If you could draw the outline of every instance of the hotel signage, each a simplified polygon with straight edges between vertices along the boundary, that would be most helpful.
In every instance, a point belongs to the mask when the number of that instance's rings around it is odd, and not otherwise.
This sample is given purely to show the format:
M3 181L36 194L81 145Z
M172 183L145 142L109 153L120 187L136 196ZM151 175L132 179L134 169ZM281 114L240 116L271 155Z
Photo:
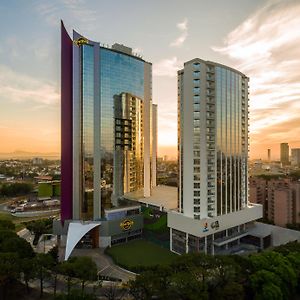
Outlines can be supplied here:
M124 230L126 231L130 229L134 223L132 220L127 219L125 220L124 221L120 223L120 227Z
M88 44L89 41L85 38L81 37L76 40L74 40L74 42L78 47L84 45L84 44Z
M218 230L220 226L219 223L219 221L213 221L215 222L211 222L210 227L215 230ZM208 222L205 222L203 225L203 230L201 231L205 232L208 232L209 230L208 226Z
M215 221L211 223L211 228L217 230L218 230L220 226L219 225L219 221Z

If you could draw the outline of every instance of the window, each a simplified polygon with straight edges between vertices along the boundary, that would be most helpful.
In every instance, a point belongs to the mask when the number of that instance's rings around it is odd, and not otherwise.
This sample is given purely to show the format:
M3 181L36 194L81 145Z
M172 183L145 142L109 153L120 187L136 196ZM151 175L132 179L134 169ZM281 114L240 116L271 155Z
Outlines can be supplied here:
M200 71L200 63L194 63L193 65L193 69L197 71Z
M193 81L195 86L199 86L200 84L200 79L194 79Z
M200 189L200 183L194 183L194 188L196 189Z
M196 213L200 213L200 207L194 207L194 212Z
M194 94L199 94L200 92L200 88L198 87L194 87L193 90Z
M194 127L199 127L200 125L200 120L194 120Z
M200 96L194 96L193 101L194 99L194 103L200 103Z
M200 119L200 112L194 112L194 119Z
M200 198L194 198L194 205L200 205Z
M200 104L194 104L194 111L199 112L200 112Z
M194 151L194 157L200 157L200 151Z
M200 78L200 71L194 71L193 73L193 77L196 78Z
M194 167L194 173L200 173L200 167Z
M200 159L194 159L194 165L200 165Z
M194 174L194 181L200 181L200 174Z

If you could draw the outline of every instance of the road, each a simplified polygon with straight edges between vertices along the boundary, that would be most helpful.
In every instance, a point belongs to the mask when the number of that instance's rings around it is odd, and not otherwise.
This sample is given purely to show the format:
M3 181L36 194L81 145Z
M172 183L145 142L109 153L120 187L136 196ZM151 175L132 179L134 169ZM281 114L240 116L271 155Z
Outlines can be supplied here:
M135 279L136 274L122 268L114 264L114 263L110 257L104 254L104 249L100 249L95 248L97 249L74 249L74 250L71 256L87 256L91 257L96 264L98 269L98 275L107 276L115 278L122 280L122 282L126 282L131 279Z
M93 293L97 295L97 299L133 299L128 292L128 290L124 289L121 283L115 283L103 281L103 282L100 281L96 282L86 283L85 288L85 293ZM59 275L57 279L57 283L56 290L57 294L62 293L67 293L67 284L65 279L63 276ZM52 295L54 291L54 281L49 279L44 279L44 291ZM38 279L29 281L29 285L31 288L38 289L40 288L40 281ZM79 280L72 281L71 289L76 289L81 290L81 284ZM112 295L110 294L115 294L115 298L108 298L108 295Z
M33 242L34 236L32 235L28 229L25 228L17 232L17 235L20 237L24 239L32 245L30 246L33 246Z

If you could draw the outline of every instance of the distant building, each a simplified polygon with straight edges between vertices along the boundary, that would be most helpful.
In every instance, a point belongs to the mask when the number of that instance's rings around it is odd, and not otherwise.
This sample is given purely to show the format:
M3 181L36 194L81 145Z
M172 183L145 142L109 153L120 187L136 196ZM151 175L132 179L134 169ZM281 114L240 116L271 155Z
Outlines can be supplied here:
M38 157L36 157L32 159L32 164L37 165L39 165L43 163L43 159Z
M281 143L280 146L280 160L283 166L284 165L288 165L289 163L289 147L288 143Z
M268 149L268 160L270 163L271 159L271 149Z
M250 199L253 203L258 203L263 205L264 209L264 217L276 225L284 227L288 224L295 223L300 223L300 182L289 180L291 179L278 179L266 180L262 178L250 178L250 185L249 189Z
M295 149L291 149L291 162L292 166L300 167L300 148L293 148Z
M249 200L251 203L255 203L260 204L263 206L263 216L266 220L268 215L267 206L267 182L265 179L254 177L250 177L249 180Z
M61 185L60 181L40 181L42 182L38 182L38 198L41 199L46 198L50 198L54 197L55 198L59 198L61 194Z

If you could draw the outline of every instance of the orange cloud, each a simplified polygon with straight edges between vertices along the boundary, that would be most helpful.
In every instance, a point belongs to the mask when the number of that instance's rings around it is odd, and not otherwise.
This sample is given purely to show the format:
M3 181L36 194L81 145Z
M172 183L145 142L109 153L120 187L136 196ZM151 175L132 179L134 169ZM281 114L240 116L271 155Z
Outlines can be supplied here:
M300 51L300 1L270 1L229 34L224 41L224 47L213 47L214 50L231 58L235 68L239 69L250 77L250 123L251 157L266 157L267 148L274 148L274 154L277 158L280 153L276 150L281 142L290 142L293 147L300 147L300 59L299 55Z

